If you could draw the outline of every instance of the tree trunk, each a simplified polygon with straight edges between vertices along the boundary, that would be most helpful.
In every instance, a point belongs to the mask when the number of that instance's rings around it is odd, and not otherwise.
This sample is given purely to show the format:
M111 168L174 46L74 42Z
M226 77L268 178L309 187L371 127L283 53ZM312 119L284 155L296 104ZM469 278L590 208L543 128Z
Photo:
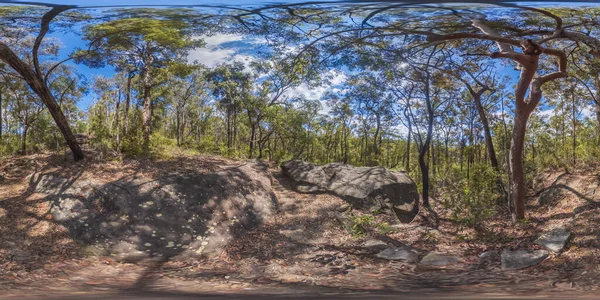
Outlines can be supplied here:
M256 133L257 127L260 121L261 117L258 117L254 118L252 113L250 109L249 110L248 108L247 113L249 119L249 123L251 128L251 134L249 144L249 158L251 158L254 156L256 141Z
M3 93L2 95L3 90L1 88L0 91L0 143L2 139L2 137L3 121L2 117L2 113Z
M425 142L421 145L419 153L419 165L421 170L422 176L422 192L423 206L427 208L431 208L429 201L429 171L427 163L425 162L425 158L428 152L430 145L432 137L433 130L434 114L433 107L431 102L430 93L430 77L428 72L425 84L425 99L427 108L428 118L428 123L426 137Z
M596 108L595 106L596 111L597 127L597 137L598 141L597 142L600 147L600 104L596 104Z
M434 177L435 179L436 173L436 166L437 166L435 150L435 143L429 148L431 148L429 152L431 153L431 158L432 174Z
M229 105L227 108L226 119L227 143L227 147L228 151L230 150L232 145L231 141L232 137L231 130L231 108Z
M405 166L406 172L410 172L410 150L411 146L412 128L412 123L410 118L408 118L408 115L405 114L406 118L407 116L408 127L407 143L406 150L406 164Z
M375 155L379 155L380 153L380 143L379 139L381 123L381 118L380 113L377 113L376 116L376 129L374 137L374 141L373 145L374 149L374 153Z
M238 133L237 122L237 116L238 114L237 107L234 106L233 110L232 127L233 125L232 145L234 150L237 150L237 137Z
M256 124L251 124L251 134L249 146L249 158L252 158L254 155L255 146L256 130Z
M134 74L133 72L129 72L128 75L127 79L126 94L126 99L124 117L123 123L124 129L124 134L126 137L128 130L129 125L128 122L128 116L130 107L131 99L131 84Z
M177 108L176 111L176 138L177 146L180 147L181 145L181 129L180 131L181 124L179 108Z
M149 153L150 142L151 126L152 111L151 106L152 106L151 99L151 86L145 85L143 91L144 95L143 108L143 125L142 123L143 129L143 150L145 153Z
M119 110L121 99L121 94L119 89L119 91L115 93L117 94L117 98L115 108L115 117L116 137L116 151L119 152L120 150L120 135L119 116Z
M56 124L73 154L74 160L77 161L84 159L84 154L76 140L66 118L49 89L47 85L43 81L43 79L36 75L33 69L18 58L18 56L7 46L3 43L0 42L0 59L12 67L15 71L21 75L33 91L37 94L48 109Z
M473 96L483 128L486 147L487 152L492 168L496 171L497 175L496 183L496 187L503 197L498 199L498 204L500 205L507 202L501 202L502 198L507 199L509 198L503 184L499 166L491 134L491 130L489 126L489 122L481 101L481 93L473 95Z
M572 90L572 145L573 161L573 165L577 164L576 163L576 121L577 123L576 116L576 112L575 97L574 90Z
M348 139L350 132L348 131L350 131L349 127L345 125L345 121L344 124L344 130L343 134L344 140L344 156L343 163L346 164L348 163L348 156L349 148Z
M525 215L525 196L526 190L525 183L524 166L523 168L524 159L523 155L526 126L529 115L519 109L517 109L514 122L512 136L511 140L510 159L511 170L512 196L514 204L513 221L524 219Z
M22 155L26 155L27 154L26 147L27 134L28 130L29 129L27 125L24 125L23 128L22 140L21 149L21 153Z
M488 155L491 164L494 169L499 172L499 165L496 154L492 139L491 132L489 125L489 122L484 109L481 103L481 95L476 95L473 97L479 114L480 120L483 126L485 142Z

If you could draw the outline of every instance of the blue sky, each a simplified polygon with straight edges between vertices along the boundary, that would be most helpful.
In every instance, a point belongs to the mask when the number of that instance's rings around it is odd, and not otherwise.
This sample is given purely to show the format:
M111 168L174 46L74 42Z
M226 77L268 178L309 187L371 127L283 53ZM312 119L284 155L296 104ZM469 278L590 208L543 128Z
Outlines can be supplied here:
M226 62L234 60L249 61L256 55L257 47L262 41L256 38L249 38L237 35L217 35L206 38L207 47L195 50L190 53L189 61L197 60L209 66L213 66L221 62ZM162 5L166 6L179 5L216 5L221 4L233 6L254 5L288 2L280 0L260 1L242 0L212 1L186 0L145 0L105 0L99 1L54 0L42 2L54 4L74 5L86 7L91 6L113 6ZM69 32L53 32L48 36L60 39L64 47L60 52L59 59L65 59L75 48L84 48L87 44L79 37L80 27L75 27ZM91 84L95 76L104 76L109 77L114 74L114 69L111 65L100 69L91 69L83 65L76 65L78 71L86 77ZM316 99L335 86L331 85L317 88L311 88L307 86L300 86L292 92L306 95L310 99ZM87 110L90 104L96 99L96 95L90 92L82 98L78 105L83 110ZM564 2L530 2L529 5L545 5L576 6L582 3ZM511 75L512 81L509 85L513 84L519 74L511 68L500 68L501 75ZM329 74L334 77L334 84L340 84L345 78L344 74L335 73Z
M195 0L100 0L96 1L84 0L41 0L42 3L55 4L70 5L86 7L89 6L133 6L160 5L164 6L183 5L254 5L259 4L282 3L292 3L296 1L273 0L265 1L241 0L213 0L209 1ZM10 3L27 2L27 0L23 1L18 1L2 0L1 2Z
M232 60L249 61L257 52L261 48L256 45L263 42L255 38L249 39L239 35L225 35L219 34L217 35L204 38L207 43L206 47L191 51L188 57L189 62L196 60L210 67L217 65L219 63L227 62ZM66 59L76 48L87 48L87 43L80 38L81 26L75 26L68 32L61 31L51 32L47 37L59 39L63 46L59 53L58 60ZM73 64L77 69L79 73L84 75L90 84L91 84L96 76L101 76L110 77L115 74L114 67L109 65L103 68L90 68L82 64ZM84 95L77 105L80 109L85 110L97 99L97 95L90 91L88 94Z

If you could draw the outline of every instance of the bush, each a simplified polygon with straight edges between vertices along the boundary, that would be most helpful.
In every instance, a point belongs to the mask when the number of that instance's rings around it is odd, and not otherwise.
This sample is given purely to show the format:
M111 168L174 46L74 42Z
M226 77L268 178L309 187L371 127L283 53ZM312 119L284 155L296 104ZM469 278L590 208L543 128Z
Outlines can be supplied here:
M496 200L499 196L496 190L496 183L498 175L490 166L482 164L475 164L468 179L463 177L460 171L456 168L452 169L447 180L447 184L443 192L444 196L441 204L452 212L452 218L457 221L471 227L495 215L496 211Z
M155 155L162 158L167 158L172 157L174 153L178 152L179 148L178 148L176 139L169 138L160 133L156 132L151 134L150 139L150 147Z
M366 227L370 227L375 220L376 219L372 216L368 215L358 216L354 216L354 215L350 217L350 221L351 225L350 227L351 235L356 238L361 238L367 235L367 231Z

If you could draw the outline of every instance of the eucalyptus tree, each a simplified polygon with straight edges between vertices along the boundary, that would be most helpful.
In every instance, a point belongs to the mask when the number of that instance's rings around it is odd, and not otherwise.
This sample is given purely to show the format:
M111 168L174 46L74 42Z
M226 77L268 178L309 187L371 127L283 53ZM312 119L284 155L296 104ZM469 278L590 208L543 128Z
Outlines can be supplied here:
M118 70L126 69L129 77L136 70L138 70L142 86L143 102L143 148L146 153L149 149L149 142L151 130L153 105L152 96L153 88L161 84L168 75L166 68L179 68L185 61L188 51L203 45L203 40L192 38L190 24L182 20L174 19L158 15L153 18L147 17L139 17L135 15L86 26L84 30L84 39L90 42L88 49L77 51L78 60L93 67L99 67L109 64L114 66ZM135 10L129 13L135 13Z
M52 90L48 85L48 78L61 62L45 69L41 62L44 58L53 54L52 49L56 49L56 45L44 45L45 37L50 31L50 24L62 13L72 8L71 6L56 5L49 8L36 9L25 6L3 6L0 11L1 21L0 25L5 35L0 40L0 59L20 76L40 99L48 110L72 152L75 161L83 159L84 154L76 140L68 121L57 102ZM63 18L56 22L55 26L69 26L74 19L83 17L77 13L63 14ZM23 48L22 38L23 32L38 32L32 42L25 45L29 50L25 53L18 50ZM29 17L22 18L23 15L32 16L36 22L31 22ZM42 17L37 17L36 13L42 13ZM23 30L15 30L18 26Z
M251 75L244 71L245 67L243 63L237 61L232 64L222 64L206 74L206 78L212 83L212 95L219 100L219 106L226 112L227 146L228 150L233 150L236 146L238 129L237 122L237 118L242 109L241 105L243 100L251 97L252 79Z
M269 135L269 130L264 133L260 125L267 115L270 107L285 104L296 99L297 95L292 94L294 88L302 84L309 86L313 86L318 83L322 76L318 73L324 68L318 64L316 53L307 53L303 56L294 60L284 53L276 52L266 58L254 60L250 64L250 70L255 76L253 91L253 95L247 98L245 104L251 131L249 146L249 157L253 157L257 145L262 149Z
M364 110L367 114L367 119L373 119L375 125L375 129L373 136L372 153L376 156L380 155L381 149L383 124L386 118L388 120L391 113L390 108L391 108L392 98L390 94L386 92L385 82L382 76L384 75L370 72L363 72L351 77L347 82L347 90L346 94L352 101L356 111Z
M333 157L337 160L339 160L346 164L349 163L349 154L350 148L349 141L352 131L351 126L354 115L354 111L352 110L350 98L346 97L339 97L335 95L329 95L327 102L329 107L331 108L330 115L334 118L335 122L334 125L335 133L332 133L336 139L333 143ZM339 145L340 151L340 158L337 157L338 149L337 145Z
M453 90L445 90L443 73L437 70L444 61L443 52L436 48L431 48L428 53L423 51L420 56L405 60L403 64L397 66L390 73L391 77L390 86L398 101L402 101L407 115L413 127L412 134L418 146L418 161L421 174L422 186L422 196L423 206L429 209L432 208L429 201L430 181L429 165L426 159L432 142L434 123L444 109L451 99Z
M178 147L185 143L186 134L185 133L186 129L193 120L190 116L190 110L192 110L194 103L199 104L202 106L208 96L210 86L209 82L205 80L205 76L208 71L204 66L198 65L190 66L188 72L182 76L172 78L168 83L167 97L171 108L174 114L175 128L175 134ZM195 115L195 117L200 117Z
M360 49L366 47L377 49L385 53L397 53L408 58L412 52L425 48L442 45L452 47L469 39L478 43L467 54L479 56L483 55L493 59L506 59L519 69L520 73L514 95L515 113L512 132L510 161L511 171L512 198L515 208L512 216L514 221L525 218L525 193L526 189L523 165L524 142L528 118L542 99L543 93L542 86L549 82L567 77L567 56L558 45L558 40L565 39L585 45L592 55L600 56L600 42L596 37L596 33L587 34L570 25L581 23L581 19L561 17L547 10L518 6L506 3L500 4L515 13L516 17L509 20L498 18L488 11L438 6L416 5L410 3L384 4L350 9L344 14L355 16L357 10L362 10L362 22L352 17L345 28L324 34L309 43L306 48L314 47L318 44L331 51L339 51L349 48ZM583 21L593 25L593 19ZM491 48L493 42L496 49Z
M27 155L27 142L28 134L33 125L40 117L43 111L43 104L28 90L23 81L15 80L8 85L9 89L7 100L10 101L10 107L9 111L13 118L19 122L21 135L21 149L20 151L22 155Z

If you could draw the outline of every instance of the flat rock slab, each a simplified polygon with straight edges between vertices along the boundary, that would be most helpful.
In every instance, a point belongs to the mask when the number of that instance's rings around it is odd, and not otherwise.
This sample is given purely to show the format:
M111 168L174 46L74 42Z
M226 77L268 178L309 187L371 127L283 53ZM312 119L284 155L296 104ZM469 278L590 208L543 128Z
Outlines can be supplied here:
M418 254L410 248L404 247L390 247L374 255L378 258L390 260L403 260L411 262L414 262L418 260Z
M386 243L382 241L377 239L370 238L365 240L364 245L363 247L369 250L374 251L382 251L388 248L389 247Z
M504 250L501 255L501 268L504 270L514 270L521 269L536 265L549 256L549 252L545 250L515 250L517 251Z
M433 267L442 267L450 265L457 264L463 262L463 258L453 255L440 253L430 252L426 256L422 258L420 263L423 265Z
M561 228L556 228L550 231L543 234L537 239L536 239L535 243L553 252L557 253L562 251L566 247L568 242L571 237L572 233L563 227L559 227Z
M249 230L256 227L276 213L277 201L271 187L268 165L260 162L248 161L240 165L208 172L194 170L165 172L154 177L148 177L137 174L109 181L95 179L93 175L69 178L57 171L33 174L31 180L35 185L35 191L45 195L44 199L50 203L52 219L65 227L73 238L84 245L83 255L108 255L120 261L137 261L145 259L166 260L183 260L221 253L226 245L237 236L242 236Z

